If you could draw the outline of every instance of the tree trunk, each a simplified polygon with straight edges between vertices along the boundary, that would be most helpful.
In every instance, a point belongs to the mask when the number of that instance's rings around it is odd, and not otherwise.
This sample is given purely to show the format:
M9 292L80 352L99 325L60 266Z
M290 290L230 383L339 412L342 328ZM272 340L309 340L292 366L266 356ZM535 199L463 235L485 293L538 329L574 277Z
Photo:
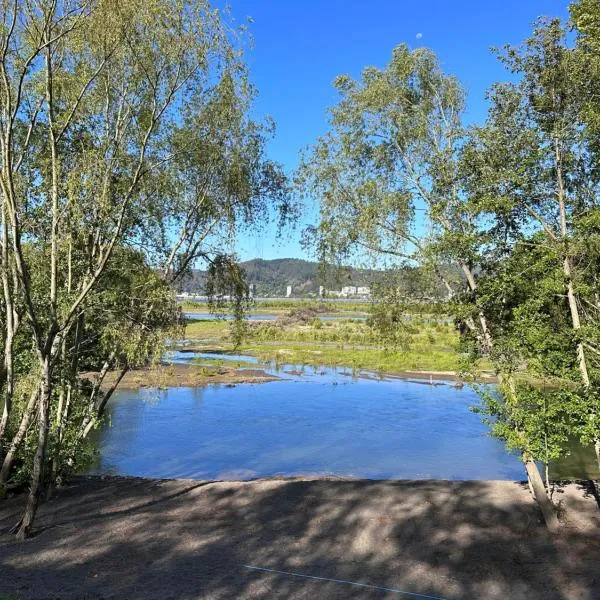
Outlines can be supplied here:
M17 451L29 427L32 418L34 414L39 395L39 388L36 388L32 393L23 414L19 428L12 440L8 451L4 458L0 472L0 486L5 485L8 480L14 459Z
M34 457L31 484L24 513L17 534L18 539L26 539L30 535L44 485L44 472L49 426L49 418L51 394L51 373L49 357L45 357L42 368L42 378L39 405L38 442L36 453Z
M100 403L96 405L95 410L97 418L103 415L106 405L116 390L116 389L125 375L129 370L129 366L127 366L122 368L122 369L114 383L108 391L103 395ZM81 437L83 438L87 437L93 426L94 421L91 418L82 425L82 432Z
M92 427L93 417L96 416L97 397L101 392L101 386L111 366L113 360L116 353L112 352L109 358L105 361L97 378L93 386L88 402L88 407L80 427L80 437L84 438Z
M72 392L72 385L68 382L66 395L61 391L62 397L62 401L59 406L57 412L57 418L58 426L56 434L56 446L52 461L51 470L47 489L46 500L51 498L55 487L60 487L63 483L59 476L60 456L62 449L62 443L70 409Z
M5 389L4 394L4 399L2 413L0 420L0 456L2 451L2 443L10 415L14 390L13 350L14 330L12 316L10 319L7 315L6 335L4 353L4 365L3 369ZM7 312L11 309L7 306ZM0 380L0 388L2 383Z
M559 530L559 523L557 515L553 505L547 493L541 476L538 468L535 462L528 458L523 458L530 486L533 491L534 498L542 513L547 529L553 533Z
M51 497L55 485L61 485L57 479L63 440L69 417L73 390L73 382L77 377L80 350L81 334L83 326L84 318L83 314L79 314L76 321L74 343L72 351L72 357L69 369L65 379L66 346L68 339L67 335L63 337L61 347L61 358L63 363L62 380L59 401L56 416L56 442L54 454L52 460L51 472L48 485L47 498ZM69 280L67 291L71 292L71 284Z
M493 346L493 340L491 335L486 317L483 310L479 309L478 316L481 328L481 332L482 348L485 354L489 354ZM475 294L477 290L477 283L472 271L467 264L461 263L461 268L466 277L471 291Z
M578 331L581 327L581 322L579 310L573 284L572 267L568 249L569 232L567 218L567 210L565 196L565 190L562 163L562 155L558 140L554 140L557 192L559 208L559 221L561 238L563 246L563 272L565 276L567 291L567 295L573 330ZM582 380L585 387L589 389L590 383L587 364L583 342L579 341L576 348L578 364Z
M563 265L563 271L567 280L567 296L570 310L573 330L578 331L581 327L579 309L573 287L571 265L568 255L564 260ZM579 369L583 383L586 388L590 388L590 382L583 342L579 340L576 351Z
M3 364L0 368L1 372L0 379L0 390L5 385L2 413L0 420L0 457L2 453L2 443L10 415L14 391L13 345L18 323L18 316L15 310L13 294L9 281L8 227L5 208L3 199L1 214L2 228L1 233L2 237L1 250L1 274L4 304L6 314L4 354Z

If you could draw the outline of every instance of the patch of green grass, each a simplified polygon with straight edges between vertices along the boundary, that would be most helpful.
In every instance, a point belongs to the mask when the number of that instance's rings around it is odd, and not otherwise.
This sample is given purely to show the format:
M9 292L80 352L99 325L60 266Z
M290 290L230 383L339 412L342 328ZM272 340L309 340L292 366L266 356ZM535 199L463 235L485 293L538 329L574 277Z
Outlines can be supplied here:
M458 353L433 351L426 353L411 350L403 351L390 351L373 348L354 349L340 346L329 347L316 344L312 345L299 345L292 343L288 343L275 346L262 344L245 345L240 348L240 352L257 356L264 361L274 361L280 363L339 366L345 366L356 369L361 369L379 372L395 372L408 370L439 371L457 371L460 367L460 357Z
M189 320L186 325L185 332L186 338L191 339L227 339L229 328L228 322L223 320Z
M275 322L249 323L248 336L236 352L257 357L266 362L342 366L385 373L409 370L438 371L458 371L461 367L461 356L458 349L459 336L454 326L442 318L430 317L417 317L405 324L406 342L402 349L385 350L383 339L363 321L354 320L322 321L316 320L309 324L297 324L283 327ZM233 350L229 334L229 323L224 321L189 321L186 328L186 338L199 341L199 348ZM237 362L218 359L200 359L198 364L222 367L241 368L254 364L243 361ZM478 368L485 369L486 365L481 363Z

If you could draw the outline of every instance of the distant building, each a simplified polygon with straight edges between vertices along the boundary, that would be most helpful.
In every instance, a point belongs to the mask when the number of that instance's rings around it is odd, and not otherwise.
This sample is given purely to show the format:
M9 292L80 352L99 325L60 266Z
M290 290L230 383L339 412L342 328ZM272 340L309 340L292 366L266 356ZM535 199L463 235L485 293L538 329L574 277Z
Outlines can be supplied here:
M324 286L319 286L319 294L318 294L320 298L323 298L325 295L325 291Z
M340 290L328 290L326 294L330 297L347 298L369 298L371 295L371 289L367 286L345 286Z
M288 285L286 289L286 298L287 298L291 297L292 293L292 286L290 285Z
M250 298L254 298L256 294L256 284L252 283L249 286L249 296Z

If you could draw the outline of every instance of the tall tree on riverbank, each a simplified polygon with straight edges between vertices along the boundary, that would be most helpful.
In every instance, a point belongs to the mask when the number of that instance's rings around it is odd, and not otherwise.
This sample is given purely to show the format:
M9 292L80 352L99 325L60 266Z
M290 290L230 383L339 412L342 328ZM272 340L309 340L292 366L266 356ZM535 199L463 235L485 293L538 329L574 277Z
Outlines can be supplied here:
M429 266L444 283L449 299L455 295L465 280L473 296L478 295L474 269L473 216L466 211L460 195L459 157L465 134L462 121L465 92L456 79L443 73L435 55L428 49L420 48L412 51L404 44L393 50L391 62L383 69L369 67L364 70L360 82L342 75L333 83L341 96L340 102L331 109L331 131L317 143L300 168L298 179L309 194L319 199L321 220L317 226L309 231L323 261L334 262L361 254L376 259L391 257L391 261L419 261ZM465 322L477 335L485 352L490 350L492 342L484 313ZM451 279L440 265L453 261L463 274L464 279ZM440 242L435 247L430 243L435 235Z
M247 82L238 32L230 29L220 13L203 1L165 0L118 2L111 0L20 3L2 0L2 23L0 27L0 188L2 192L2 270L5 361L0 376L4 397L2 444L8 457L36 419L38 431L32 463L30 492L19 530L21 538L29 534L41 495L55 469L50 467L49 444L62 443L73 406L69 401L69 386L78 387L82 348L90 332L96 339L95 367L128 369L127 356L137 356L149 339L145 332L162 330L176 318L167 298L152 281L152 273L120 287L124 295L153 285L157 295L148 294L137 311L140 346L120 349L118 339L106 344L109 322L102 323L89 314L105 299L125 319L129 298L106 297L129 246L141 248L147 257L138 268L157 267L170 282L200 257L214 264L221 275L218 280L229 294L233 286L241 300L245 290L227 246L228 238L215 234L234 230L241 220L270 212L269 198L282 207L287 202L282 171L262 155L267 131L246 117L253 91ZM30 383L29 400L20 399L15 412L14 342L17 331L27 336L33 359L26 376ZM88 401L92 412L79 415L85 423L102 404L94 387ZM11 423L12 443L4 434Z
M484 266L480 279L487 313L495 315L496 337L502 341L503 352L494 357L514 373L526 367L529 374L553 384L541 398L536 390L522 385L517 398L500 405L495 399L488 403L489 413L507 425L501 438L510 439L511 426L518 419L526 426L535 422L539 413L530 404L542 398L548 422L539 433L544 440L554 440L554 457L565 451L568 438L577 436L586 444L595 442L600 466L598 415L598 372L597 347L599 334L597 309L598 277L598 181L591 134L582 115L587 113L585 96L578 81L578 53L568 46L563 28L558 20L543 20L537 23L532 37L519 48L507 47L502 56L508 67L519 76L518 83L497 85L491 94L492 106L487 124L475 131L465 159L471 197L480 207L494 231L498 256ZM522 441L523 452L531 445Z

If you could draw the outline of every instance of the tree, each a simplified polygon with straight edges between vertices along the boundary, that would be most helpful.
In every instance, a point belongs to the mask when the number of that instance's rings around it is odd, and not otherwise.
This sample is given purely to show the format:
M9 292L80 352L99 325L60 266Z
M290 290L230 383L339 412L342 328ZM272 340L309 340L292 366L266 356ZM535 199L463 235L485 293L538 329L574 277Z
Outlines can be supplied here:
M166 317L175 318L164 288L148 270L151 265L171 284L200 256L234 275L236 259L225 251L226 236L244 219L270 213L272 204L287 205L284 177L279 167L264 158L265 129L246 117L252 92L247 80L237 33L229 29L220 13L203 1L165 0L118 2L111 0L20 3L3 0L0 33L0 188L2 192L2 268L5 360L0 379L5 394L3 428L12 419L17 425L11 444L1 439L10 456L15 442L21 443L37 411L38 432L28 502L19 529L20 538L29 535L41 494L48 481L48 444L65 435L64 422L69 423L69 394L83 389L77 382L87 334L94 338L94 362L99 369L134 366L153 338L146 333L164 331ZM28 376L33 381L29 401L19 403L19 414L11 415L14 405L14 338L26 329L34 359ZM110 333L110 324L89 316L98 301L114 306L125 332L133 333L134 345ZM118 271L130 247L143 250L146 261L135 260L142 279L119 281ZM126 296L139 286L150 286L155 300L132 308ZM95 420L103 407L96 386L89 390L88 409L80 417ZM238 302L242 302L244 289L234 276ZM108 292L112 285L121 292L115 297ZM127 321L137 313L139 322Z
M577 53L567 45L562 25L556 20L543 20L537 23L532 37L519 48L506 47L503 59L511 70L520 76L517 84L496 85L491 94L492 106L486 126L475 131L469 149L465 154L471 194L494 229L499 254L494 265L488 265L491 284L488 306L498 317L503 336L510 341L509 348L537 377L550 378L562 389L562 401L567 411L578 410L579 414L571 420L570 434L579 436L584 443L595 441L600 466L600 449L598 423L598 313L597 308L598 282L598 182L593 149L594 141L584 117L589 115L589 104L578 82ZM506 306L499 311L493 294L502 299Z
M381 260L389 257L395 265L400 261L422 261L432 269L444 284L449 298L454 297L464 280L475 297L477 285L474 270L473 230L475 226L460 197L459 155L466 132L462 120L465 93L456 79L443 73L433 52L423 47L412 51L404 44L394 49L390 63L383 69L369 67L364 70L360 82L345 76L338 77L334 84L341 97L340 102L331 109L331 131L317 143L299 169L298 182L312 196L318 198L321 218L318 226L309 232L323 260L334 263L359 253ZM467 320L467 326L478 333L483 351L489 351L492 342L484 313L480 312L474 320ZM451 261L462 271L464 279L450 279L441 267ZM434 247L430 242L435 235L441 243ZM421 233L426 226L429 232Z

